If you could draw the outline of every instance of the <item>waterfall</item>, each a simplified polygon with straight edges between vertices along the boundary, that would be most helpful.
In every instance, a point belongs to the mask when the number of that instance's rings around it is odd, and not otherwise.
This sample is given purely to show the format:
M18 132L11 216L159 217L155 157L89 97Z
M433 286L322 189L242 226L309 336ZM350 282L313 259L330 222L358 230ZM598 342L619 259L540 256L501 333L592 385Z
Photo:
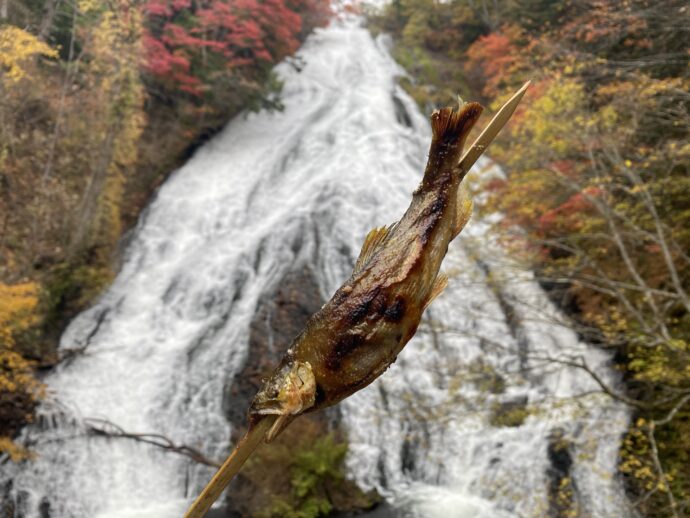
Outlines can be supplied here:
M72 322L60 341L61 349L78 351L46 377L49 394L35 422L21 438L36 454L35 461L17 466L5 462L0 482L22 517L179 517L214 470L146 443L86 433L95 424L136 433L156 433L220 459L227 453L231 430L222 401L248 357L249 326L262 294L269 293L288 271L305 264L315 273L322 298L327 299L349 274L368 230L394 221L402 215L424 168L430 133L427 120L396 82L402 71L390 56L383 38L373 39L357 18L347 18L312 34L299 53L276 68L284 83L282 112L240 115L167 180L143 214L129 244L120 273L105 294ZM629 418L625 408L598 393L598 386L585 371L549 359L582 357L608 384L617 384L607 354L580 341L528 271L515 267L488 231L489 222L475 219L450 249L443 268L451 277L449 289L429 308L418 333L391 368L378 381L340 405L341 420L349 439L347 470L362 488L376 488L403 515L428 517L537 516L558 512L557 489L586 516L620 516L627 513L622 489L615 475L618 444ZM490 174L501 173L485 159L478 165Z

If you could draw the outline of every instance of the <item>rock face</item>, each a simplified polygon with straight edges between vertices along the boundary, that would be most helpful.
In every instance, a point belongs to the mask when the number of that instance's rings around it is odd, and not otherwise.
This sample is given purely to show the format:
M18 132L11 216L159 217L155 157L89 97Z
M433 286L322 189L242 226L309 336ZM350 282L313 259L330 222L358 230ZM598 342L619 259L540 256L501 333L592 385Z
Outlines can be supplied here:
M261 380L269 375L292 341L304 327L308 318L325 303L320 294L317 282L311 269L306 265L290 272L278 283L274 292L265 294L260 300L254 317L250 326L249 349L250 353L244 368L236 377L231 388L226 389L224 404L228 418L234 425L233 440L237 439L246 430L246 412L251 401L261 386Z
M547 469L548 487L549 515L558 518L565 518L579 515L577 497L577 489L572 477L571 471L573 464L573 458L570 450L571 444L565 439L563 429L556 428L549 432L547 454L551 466Z
M347 447L337 425L337 409L302 416L291 424L271 445L259 448L228 489L227 507L216 516L237 517L280 516L291 510L317 507L321 516L358 516L376 507L372 512L380 513L384 508L380 505L381 499L376 493L365 494L343 476L342 461ZM246 431L246 410L261 384L261 379L268 376L291 342L303 328L309 316L318 310L324 303L312 270L306 265L291 271L276 285L276 289L261 298L250 326L249 356L244 367L227 390L224 405L228 417L233 424L233 442ZM309 480L308 486L303 485L305 479ZM296 488L298 481L303 484Z

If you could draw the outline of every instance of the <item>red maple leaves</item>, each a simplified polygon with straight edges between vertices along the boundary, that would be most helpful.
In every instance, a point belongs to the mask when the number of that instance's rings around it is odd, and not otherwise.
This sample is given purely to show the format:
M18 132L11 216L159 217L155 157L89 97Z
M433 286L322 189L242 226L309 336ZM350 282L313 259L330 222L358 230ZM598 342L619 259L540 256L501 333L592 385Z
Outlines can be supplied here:
M143 37L144 53L143 69L165 89L182 91L199 98L212 87L220 75L240 82L244 80L251 81L257 69L273 65L284 57L296 51L303 33L303 17L310 16L310 24L316 19L323 24L329 7L325 0L188 0L148 0L142 9L146 17L146 29Z

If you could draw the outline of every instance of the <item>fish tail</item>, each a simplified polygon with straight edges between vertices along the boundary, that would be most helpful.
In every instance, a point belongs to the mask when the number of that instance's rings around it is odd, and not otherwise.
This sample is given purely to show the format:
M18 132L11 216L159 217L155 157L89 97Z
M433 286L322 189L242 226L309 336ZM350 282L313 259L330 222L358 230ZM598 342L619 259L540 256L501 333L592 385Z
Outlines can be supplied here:
M477 103L472 102L463 104L459 109L445 108L434 111L431 116L431 123L433 136L429 154L429 158L422 183L422 188L431 187L439 178L454 174L466 140L469 133L481 114L483 107Z

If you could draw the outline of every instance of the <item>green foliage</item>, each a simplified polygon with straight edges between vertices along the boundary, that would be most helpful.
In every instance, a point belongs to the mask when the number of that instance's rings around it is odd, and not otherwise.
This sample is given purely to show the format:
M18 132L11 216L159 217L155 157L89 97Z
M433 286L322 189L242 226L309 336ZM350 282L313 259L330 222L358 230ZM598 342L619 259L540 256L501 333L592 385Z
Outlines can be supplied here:
M369 25L372 30L389 32L394 36L396 43L393 52L395 58L411 75L402 81L402 85L424 111L430 112L437 107L446 105L456 100L458 94L465 94L468 90L465 74L462 68L455 65L454 61L473 39L488 29L479 17L459 7L454 3L442 3L430 1L399 0L386 5L383 9L369 16Z
M275 499L270 509L264 516L271 517L302 518L314 518L328 515L332 509L331 503L327 497L326 487L327 483L339 482L343 480L342 465L347 449L347 443L336 443L331 433L323 438L319 438L310 448L295 452L294 460L290 470L291 498L288 500L280 498Z
M317 440L312 449L297 453L293 473L293 486L298 496L302 497L312 493L322 477L330 477L336 480L342 480L341 465L347 452L347 443L336 443L333 434L328 435Z
M43 316L43 325L47 330L63 328L72 317L102 292L112 280L112 271L106 266L99 267L83 264L87 261L80 260L73 263L61 263L53 268L50 276L46 278L43 293L41 299L41 308Z
M283 517L297 517L301 518L323 516L336 512L355 512L371 508L381 499L375 492L363 493L354 482L345 479L343 462L347 449L347 444L328 431L329 427L323 419L310 415L295 421L268 447L257 449L242 471L238 483L230 486L230 498L238 513L244 516L253 516L266 518Z
M315 518L321 516L327 516L330 512L332 508L329 502L323 498L319 497L309 497L302 500L297 509L293 505L284 500L276 499L269 512L261 516L272 517L299 518Z

